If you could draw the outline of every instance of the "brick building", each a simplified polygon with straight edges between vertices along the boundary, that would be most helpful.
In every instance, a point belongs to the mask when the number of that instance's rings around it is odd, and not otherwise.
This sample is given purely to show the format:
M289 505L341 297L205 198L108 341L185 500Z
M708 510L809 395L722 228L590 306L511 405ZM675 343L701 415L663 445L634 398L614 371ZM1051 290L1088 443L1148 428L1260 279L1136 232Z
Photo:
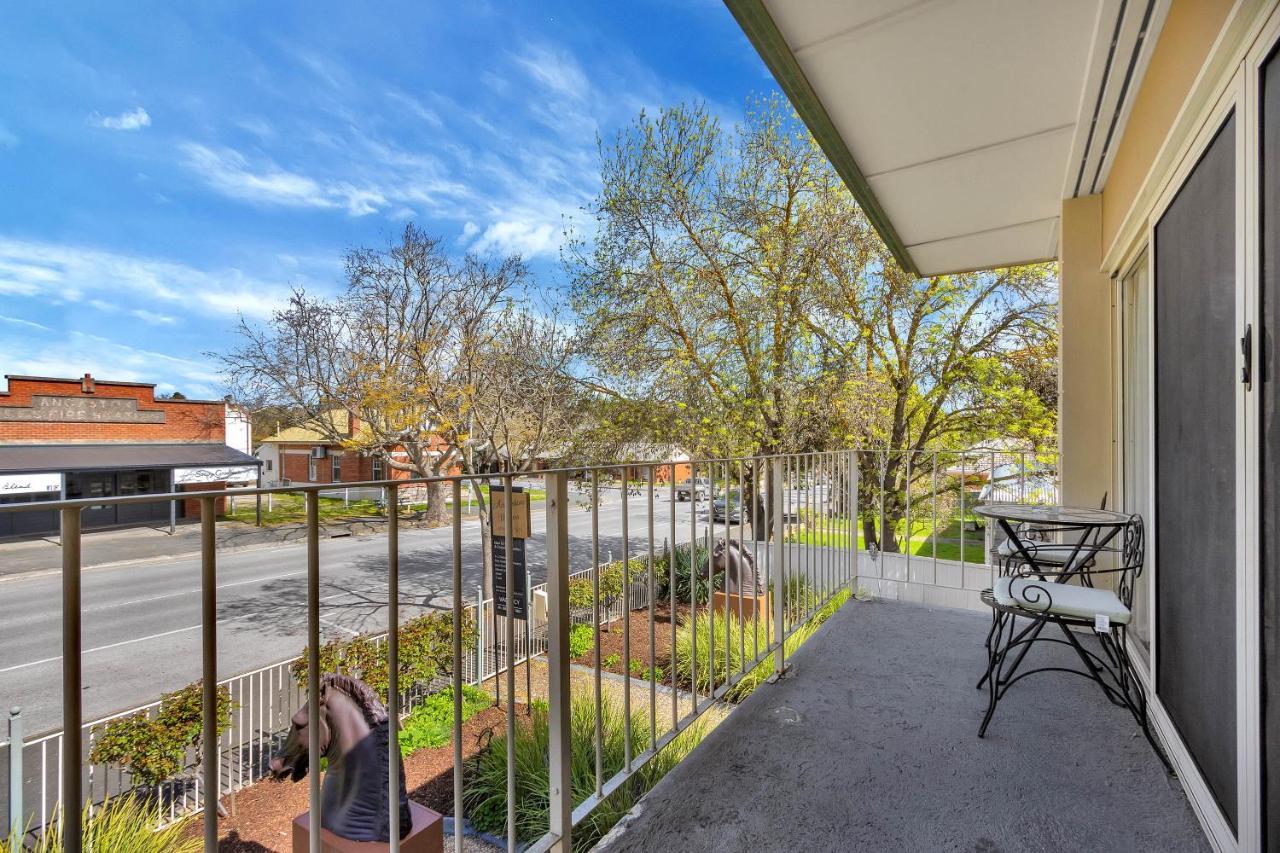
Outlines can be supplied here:
M331 410L308 424L284 428L263 440L256 454L263 464L262 474L265 484L283 483L333 484L393 479L409 479L411 473L393 468L379 455L347 448L347 442L359 435L362 423L344 410ZM391 445L385 451L391 458L407 462L409 457L401 445ZM437 440L440 453L445 447L443 440ZM446 473L453 474L461 473L456 466Z
M49 500L220 489L229 485L257 483L259 461L248 454L247 420L240 410L222 401L156 399L152 384L100 381L87 374L82 379L6 376L7 390L0 393L0 503L37 503ZM196 500L171 505L167 501L119 506L89 507L82 512L84 528L165 522L199 515ZM0 537L45 534L58 531L58 516L53 510L0 514ZM228 437L240 448L229 446Z

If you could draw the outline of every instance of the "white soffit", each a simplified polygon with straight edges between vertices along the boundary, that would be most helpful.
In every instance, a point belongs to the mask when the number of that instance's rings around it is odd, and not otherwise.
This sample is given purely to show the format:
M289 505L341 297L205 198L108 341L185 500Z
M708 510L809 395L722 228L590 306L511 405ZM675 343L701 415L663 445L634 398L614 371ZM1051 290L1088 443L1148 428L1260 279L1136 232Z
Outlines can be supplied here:
M1100 190L1168 0L763 0L763 5L917 271L925 275L1009 265L1055 257L1062 198Z

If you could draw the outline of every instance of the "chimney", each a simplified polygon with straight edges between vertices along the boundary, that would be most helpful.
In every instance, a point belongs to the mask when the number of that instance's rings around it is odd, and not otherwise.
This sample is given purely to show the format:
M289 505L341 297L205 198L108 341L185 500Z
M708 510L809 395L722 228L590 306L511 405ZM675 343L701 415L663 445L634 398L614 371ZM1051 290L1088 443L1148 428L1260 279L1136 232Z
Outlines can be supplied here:
M85 373L82 382L82 393L89 394L95 393L95 382L90 373Z

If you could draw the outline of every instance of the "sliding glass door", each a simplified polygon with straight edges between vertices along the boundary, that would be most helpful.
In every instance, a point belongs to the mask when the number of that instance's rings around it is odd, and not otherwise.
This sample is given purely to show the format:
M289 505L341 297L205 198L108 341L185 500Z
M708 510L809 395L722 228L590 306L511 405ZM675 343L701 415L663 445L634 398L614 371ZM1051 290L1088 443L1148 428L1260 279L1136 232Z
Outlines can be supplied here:
M1155 397L1154 558L1156 569L1155 657L1157 693L1230 824L1237 826L1237 668L1236 664L1237 490L1236 430L1239 346L1237 327L1236 116L1227 116L1156 222L1154 233L1154 383Z

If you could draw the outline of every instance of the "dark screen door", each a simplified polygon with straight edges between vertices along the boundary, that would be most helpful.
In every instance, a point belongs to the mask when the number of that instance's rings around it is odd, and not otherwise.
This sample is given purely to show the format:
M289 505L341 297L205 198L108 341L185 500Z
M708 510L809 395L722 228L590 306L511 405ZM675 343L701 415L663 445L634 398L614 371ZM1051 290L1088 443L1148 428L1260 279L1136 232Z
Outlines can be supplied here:
M1236 324L1235 115L1226 120L1157 224L1154 251L1156 441L1155 482L1156 690L1229 821L1236 826L1236 401L1239 363Z
M1280 62L1274 52L1263 67L1262 80L1260 175L1261 322L1258 337L1258 362L1261 424L1259 487L1261 532L1261 582L1264 803L1264 834L1267 850L1280 850L1280 569L1280 501L1277 497L1275 471L1280 462L1280 416L1277 384L1280 380L1280 353L1276 349L1276 336L1280 327L1280 169L1275 158L1280 157Z

